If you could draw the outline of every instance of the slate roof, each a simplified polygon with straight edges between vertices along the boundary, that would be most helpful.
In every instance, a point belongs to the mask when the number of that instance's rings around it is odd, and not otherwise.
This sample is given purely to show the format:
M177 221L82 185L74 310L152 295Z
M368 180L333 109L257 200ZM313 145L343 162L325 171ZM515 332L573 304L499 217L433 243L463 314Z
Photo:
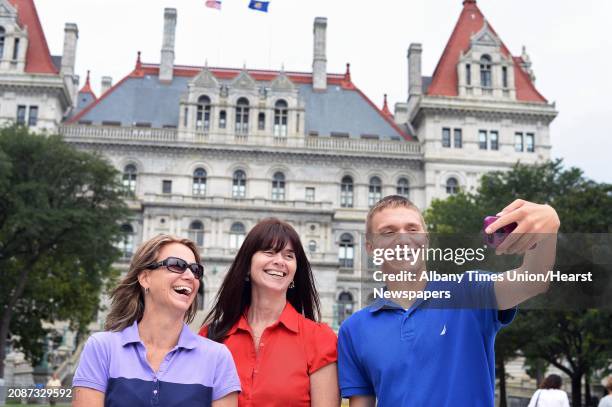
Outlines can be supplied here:
M154 64L142 64L138 62L135 70L116 84L97 100L85 108L81 107L69 118L69 123L84 123L98 125L111 122L125 126L132 126L138 123L150 123L151 127L157 128L178 126L179 118L179 105L181 96L186 93L189 81L201 71L203 67L175 67L173 79L170 83L160 82L158 78L159 66ZM288 72L286 74L298 89L299 97L305 105L305 130L307 135L314 131L320 136L330 136L334 133L347 133L350 138L360 138L362 134L371 136L375 135L382 139L414 139L399 127L350 82L350 78L340 74L328 74L328 89L323 92L315 92L312 87L312 73ZM221 84L230 83L242 70L224 68L208 68ZM247 70L249 74L258 84L267 85L281 73L277 71Z

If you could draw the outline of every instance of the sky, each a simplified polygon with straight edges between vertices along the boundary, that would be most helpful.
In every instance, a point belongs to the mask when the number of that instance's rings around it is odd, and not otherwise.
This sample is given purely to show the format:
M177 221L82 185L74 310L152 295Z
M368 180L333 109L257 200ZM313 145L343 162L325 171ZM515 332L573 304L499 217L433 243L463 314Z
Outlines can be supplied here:
M163 26L163 11L166 6L176 8L178 12L174 63L182 65L241 68L245 63L248 69L267 69L310 72L312 68L313 39L312 34L314 17L327 17L327 68L329 73L343 73L347 62L351 64L352 81L373 101L381 107L386 92L391 106L407 100L408 74L406 54L410 43L417 42L423 45L423 75L431 76L462 9L462 0L271 0L268 14L248 9L249 0L222 0L222 11L206 8L203 0L34 0L52 55L62 54L64 22L73 22L79 26L76 67L82 85L87 70L91 70L92 88L99 94L101 76L111 76L114 84L134 69L137 51L142 51L142 62L159 63ZM612 70L612 24L608 21L612 11L612 0L478 0L478 6L513 55L521 55L521 47L525 45L533 63L537 89L550 101L555 103L559 114L551 125L552 156L564 159L565 166L581 167L586 176L597 181L612 183L612 134L610 123L612 116Z

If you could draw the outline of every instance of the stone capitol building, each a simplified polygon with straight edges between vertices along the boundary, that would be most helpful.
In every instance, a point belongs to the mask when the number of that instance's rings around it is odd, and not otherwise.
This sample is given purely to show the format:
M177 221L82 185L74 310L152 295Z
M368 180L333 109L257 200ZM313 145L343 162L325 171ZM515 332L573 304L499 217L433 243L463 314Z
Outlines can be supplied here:
M163 10L163 35L159 62L145 62L135 53L134 69L116 82L106 76L95 92L88 75L82 86L75 71L79 31L76 23L65 23L62 56L51 55L33 0L0 0L0 120L26 125L36 131L57 132L78 149L100 152L120 171L132 217L122 228L126 238L119 244L124 256L118 266L126 271L131 253L143 241L161 232L191 237L200 246L207 269L198 300L202 311L207 310L235 253L251 227L265 217L275 216L294 225L311 260L321 299L324 321L336 328L346 317L369 301L360 290L361 269L365 269L362 240L368 208L385 195L396 194L407 196L422 210L434 199L476 188L481 174L510 168L518 160L528 164L550 158L551 138L548 127L557 114L556 107L537 91L530 59L524 48L518 57L511 53L473 0L464 0L456 24L444 49L428 51L441 54L434 72L425 76L421 68L422 44L407 42L408 87L405 100L391 107L375 103L352 81L349 66L341 73L327 72L326 34L327 18L314 19L312 69L304 72L275 71L240 68L179 65L174 51L178 10L170 8ZM95 324L100 330L104 316ZM188 63L188 54L178 57Z

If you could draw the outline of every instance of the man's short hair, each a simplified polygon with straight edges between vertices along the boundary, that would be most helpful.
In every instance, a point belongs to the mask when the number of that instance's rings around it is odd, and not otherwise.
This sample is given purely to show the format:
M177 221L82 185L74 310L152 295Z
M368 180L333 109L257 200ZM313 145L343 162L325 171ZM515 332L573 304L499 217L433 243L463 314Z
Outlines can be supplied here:
M415 210L419 215L424 231L428 231L422 213L416 205L406 197L398 195L389 195L378 201L369 211L366 220L366 238L369 240L372 233L371 226L372 228L372 220L375 215L385 209L392 208L406 208Z
M612 375L608 377L606 382L605 384L605 388L606 388L608 392L612 393Z

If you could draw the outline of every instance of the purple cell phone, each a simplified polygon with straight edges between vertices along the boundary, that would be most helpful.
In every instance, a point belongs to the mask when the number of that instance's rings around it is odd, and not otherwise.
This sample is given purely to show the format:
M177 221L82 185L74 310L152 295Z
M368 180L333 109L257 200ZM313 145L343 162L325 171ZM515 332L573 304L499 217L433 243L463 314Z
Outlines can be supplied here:
M485 243L490 247L497 248L504 240L518 225L514 222L503 227L495 231L491 234L485 233L485 229L490 225L500 218L496 216L488 216L484 218L483 227L483 234Z

